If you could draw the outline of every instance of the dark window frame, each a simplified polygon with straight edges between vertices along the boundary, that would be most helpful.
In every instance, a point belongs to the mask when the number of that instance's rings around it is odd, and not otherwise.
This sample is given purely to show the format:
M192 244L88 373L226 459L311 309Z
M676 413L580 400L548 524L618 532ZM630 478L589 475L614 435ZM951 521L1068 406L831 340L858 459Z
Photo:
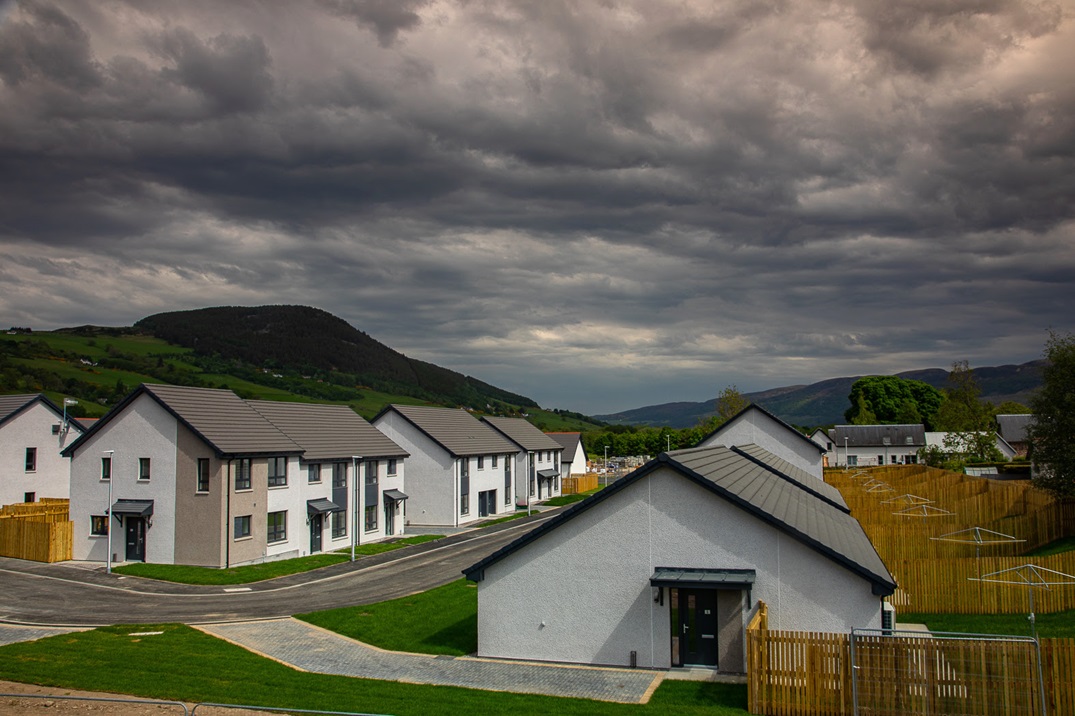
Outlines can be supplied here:
M100 480L104 481L111 480L112 472L112 456L101 457L101 473Z
M342 511L338 511L331 513L330 524L332 538L336 538L345 537L347 534L347 524L346 513Z
M389 476L394 476L398 474L398 461L395 457L387 459L386 474Z
M243 491L248 491L252 489L252 458L240 458L235 461L234 483L234 489L236 492Z
M199 493L208 493L210 481L210 458L198 458L196 465L196 491Z
M378 511L376 505L367 505L364 509L364 528L366 532L376 531L378 528L378 520L377 515Z
M252 536L251 531L251 515L240 515L234 517L233 524L233 539L236 540L249 538Z
M25 453L25 472L36 472L37 466L37 447L27 447Z
M150 481L152 469L151 466L151 457L138 457L138 481Z
M308 484L319 484L322 482L321 467L321 463L312 463L307 466L308 474Z
M91 519L90 536L107 536L109 524L107 515L91 515Z
M277 511L267 513L267 524L266 539L267 543L272 544L287 541L287 510Z
M268 487L286 487L288 484L288 457L270 457L267 459L268 465Z

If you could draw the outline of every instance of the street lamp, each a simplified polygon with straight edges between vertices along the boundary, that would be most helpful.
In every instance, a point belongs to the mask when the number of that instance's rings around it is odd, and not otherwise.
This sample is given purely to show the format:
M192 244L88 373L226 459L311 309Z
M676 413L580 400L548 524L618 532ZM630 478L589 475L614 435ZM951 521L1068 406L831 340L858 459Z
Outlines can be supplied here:
M606 444L604 447L604 458L606 477L608 472L608 454L609 446Z
M63 421L63 427L62 431L65 436L68 431L69 425L67 410L68 406L78 405L79 401L72 398L64 398L63 403L64 410Z
M845 445L845 472L849 467L848 444L848 436L845 435L844 439Z
M107 526L107 532L106 573L111 573L112 547L112 507L113 503L112 496L112 486L114 466L113 461L114 450L107 450L103 452L108 456L109 463L108 486L108 494L106 514Z
M351 541L351 562L355 562L357 535L357 518L358 512L357 508L359 471L358 466L361 456L354 455L352 458L353 467L352 486L352 518Z
M666 451L670 451L670 435L666 435L666 443L667 447Z

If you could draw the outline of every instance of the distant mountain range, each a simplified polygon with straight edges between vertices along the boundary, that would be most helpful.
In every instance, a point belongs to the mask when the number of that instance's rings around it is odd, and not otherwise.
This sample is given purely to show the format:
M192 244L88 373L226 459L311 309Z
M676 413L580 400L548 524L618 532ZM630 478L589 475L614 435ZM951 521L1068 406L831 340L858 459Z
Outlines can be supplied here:
M760 405L787 422L799 426L813 427L844 422L843 412L849 407L848 397L852 385L860 376L829 379L808 385L797 385L744 394L747 399ZM1034 390L1041 386L1043 359L1022 364L974 368L974 374L982 391L981 399L997 404L1010 400L1026 404ZM715 398L702 402L678 402L647 406L612 414L593 416L608 423L659 426L678 428L690 427L715 414ZM895 374L900 378L920 380L940 389L946 387L949 372L943 369L924 369Z

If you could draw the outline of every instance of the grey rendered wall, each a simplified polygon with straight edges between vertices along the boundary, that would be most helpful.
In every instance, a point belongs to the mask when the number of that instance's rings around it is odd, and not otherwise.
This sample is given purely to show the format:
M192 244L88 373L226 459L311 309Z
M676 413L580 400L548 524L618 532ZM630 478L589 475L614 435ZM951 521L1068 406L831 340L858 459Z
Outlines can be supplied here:
M175 482L176 517L175 522L175 564L218 567L224 564L224 525L223 510L226 482L226 463L218 459L211 447L181 424L177 428L177 459ZM209 458L210 470L209 491L201 493L197 492L197 463L199 458Z
M451 526L456 524L455 505L458 498L454 495L455 485L455 460L443 448L396 413L391 410L379 418L373 425L411 455L406 460L406 493L409 499L406 509L406 523L411 524L422 524Z
M723 445L729 447L749 444L753 443L815 476L819 479L823 479L823 461L821 452L806 440L800 440L788 433L788 428L756 409L748 411L732 423L721 427L720 433L699 446Z
M637 651L641 667L664 668L670 667L670 604L658 605L649 580L656 567L752 568L758 571L751 604L760 599L769 604L770 628L842 632L854 627L880 627L880 599L872 595L869 583L791 538L666 468L636 483L488 568L479 586L479 656L628 666L630 651ZM744 663L729 663L726 657L720 666L723 671L743 672Z

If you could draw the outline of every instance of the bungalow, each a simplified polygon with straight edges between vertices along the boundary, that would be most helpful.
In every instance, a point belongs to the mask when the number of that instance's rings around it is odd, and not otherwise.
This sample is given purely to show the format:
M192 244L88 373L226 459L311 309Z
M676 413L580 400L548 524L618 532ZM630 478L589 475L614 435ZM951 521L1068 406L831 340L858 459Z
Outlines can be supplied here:
M84 428L77 420L67 417L64 411L42 394L0 395L0 505L25 502L34 502L43 497L69 498L70 463L60 455L64 447L84 432Z
M498 432L465 410L425 406L390 405L373 418L373 425L409 453L407 491L409 498L407 523L444 526L462 526L493 515L514 513L517 473L512 467L518 449Z
M793 464L813 475L819 480L823 479L823 454L825 450L800 432L757 404L751 404L729 419L700 441L697 447L722 446L730 447L738 445L755 444Z
M578 477L587 474L587 456L581 438L581 432L550 432L546 434L561 446L560 471L562 477Z
M349 495L359 495L354 479L364 458L400 459L407 453L372 434L373 428L349 409L332 406L279 407L243 400L231 391L166 385L141 385L63 452L71 459L71 518L75 523L74 559L97 561L132 561L224 567L298 556L348 544L348 526L356 523ZM310 420L292 437L266 416L291 429L303 418ZM110 514L120 533L108 555ZM368 539L384 537L379 528Z
M836 425L833 430L833 440L836 450L844 453L843 460L836 463L846 466L870 466L918 463L918 451L926 446L924 425L918 424L897 424L895 425Z
M745 672L745 628L760 600L767 604L771 628L845 633L854 627L881 628L883 597L892 594L897 586L856 519L812 488L820 482L807 473L792 477L771 466L782 459L755 445L702 447L666 453L463 571L478 586L478 656L488 657L651 668L702 666L733 673Z
M526 480L516 480L516 506L524 506L533 501L539 501L561 495L560 467L562 448L558 442L524 419L486 416L481 419L508 440L519 450L515 457L515 475L526 475Z

